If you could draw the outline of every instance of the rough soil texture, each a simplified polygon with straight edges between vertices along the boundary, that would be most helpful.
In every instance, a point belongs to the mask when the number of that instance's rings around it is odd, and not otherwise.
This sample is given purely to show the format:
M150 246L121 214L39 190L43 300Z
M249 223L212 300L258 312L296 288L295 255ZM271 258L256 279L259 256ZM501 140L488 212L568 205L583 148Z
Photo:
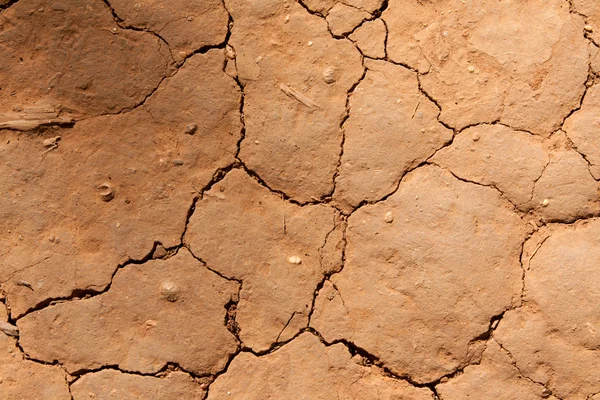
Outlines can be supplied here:
M185 399L600 400L600 79L600 3L594 0L188 0L131 2L120 0L0 0L0 343L0 400Z

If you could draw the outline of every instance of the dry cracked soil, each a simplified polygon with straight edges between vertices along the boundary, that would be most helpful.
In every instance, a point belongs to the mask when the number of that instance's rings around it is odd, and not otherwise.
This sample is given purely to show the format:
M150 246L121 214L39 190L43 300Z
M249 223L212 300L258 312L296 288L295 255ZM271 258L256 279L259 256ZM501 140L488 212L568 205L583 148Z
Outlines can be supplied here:
M600 400L600 2L594 0L139 0L0 0L0 400L218 399L387 400Z

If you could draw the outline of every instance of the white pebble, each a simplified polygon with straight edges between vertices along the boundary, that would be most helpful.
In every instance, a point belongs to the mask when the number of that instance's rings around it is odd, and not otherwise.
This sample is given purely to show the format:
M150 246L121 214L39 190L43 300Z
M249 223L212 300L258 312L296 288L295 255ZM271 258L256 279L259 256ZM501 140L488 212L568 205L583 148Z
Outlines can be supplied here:
M384 219L386 223L392 223L394 219L393 213L390 211L388 211L385 215Z
M298 265L301 264L302 261L300 257L296 256L292 256L288 258L288 261L289 263Z

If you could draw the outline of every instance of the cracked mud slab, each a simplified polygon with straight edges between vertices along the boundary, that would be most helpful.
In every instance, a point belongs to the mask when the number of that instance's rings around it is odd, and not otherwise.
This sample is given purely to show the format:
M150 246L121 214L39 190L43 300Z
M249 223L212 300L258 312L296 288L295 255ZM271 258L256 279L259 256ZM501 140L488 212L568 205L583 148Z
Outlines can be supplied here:
M563 0L516 2L443 0L439 2L392 1L382 16L388 27L388 52L390 60L410 66L423 74L421 80L424 91L437 100L442 109L440 119L457 130L473 124L498 120L515 128L546 136L559 128L563 120L579 103L588 73L587 41L584 36L584 17L569 12L569 3Z
M589 0L203 0L145 1L101 0L0 0L0 389L0 400L47 399L217 399L600 400L599 238L600 234L600 2Z
M207 269L186 250L182 249L178 254L166 260L152 260L140 265L131 265L116 273L109 291L87 299L56 304L20 319L18 324L22 337L21 344L30 357L50 363L57 359L69 372L98 369L104 365L117 365L121 370L143 373L156 373L171 362L197 375L214 374L224 367L229 355L235 353L237 346L236 339L227 329L223 323L226 314L225 305L237 295L238 285L222 278Z
M496 190L460 181L437 167L429 166L418 169L405 177L396 193L380 203L363 207L351 215L348 222L345 269L331 277L330 293L319 293L311 324L328 342L345 339L377 357L393 372L421 383L434 381L468 363L480 354L476 338L488 331L490 319L517 304L522 286L519 258L524 231L522 222Z
M12 119L21 119L18 111L40 104L47 104L55 108L59 108L64 115L77 118L113 113L132 108L141 102L153 91L164 76L171 71L173 62L167 46L157 38L144 32L123 29L114 21L110 10L103 2L95 0L53 2L41 0L19 1L0 15L0 48L2 87L0 94L0 119L8 118L7 114L13 113Z
M597 373L599 341L597 331L600 321L600 313L597 306L599 294L597 286L599 272L596 261L600 250L597 240L600 229L600 221L595 219L570 225L557 225L541 231L531 241L528 269L525 280L524 308L507 313L505 323L498 327L498 340L512 355L521 371L535 381L547 385L559 398L584 399L600 391L600 377Z
M330 235L335 228L335 212L333 208L320 205L310 205L302 207L288 203L262 186L242 170L237 169L232 171L220 182L211 188L197 204L189 225L185 240L194 255L205 262L207 267L228 278L240 281L242 285L236 320L240 329L240 337L244 344L256 351L265 351L282 338L294 336L300 328L306 327L314 290L329 270L328 265L322 262L322 255Z

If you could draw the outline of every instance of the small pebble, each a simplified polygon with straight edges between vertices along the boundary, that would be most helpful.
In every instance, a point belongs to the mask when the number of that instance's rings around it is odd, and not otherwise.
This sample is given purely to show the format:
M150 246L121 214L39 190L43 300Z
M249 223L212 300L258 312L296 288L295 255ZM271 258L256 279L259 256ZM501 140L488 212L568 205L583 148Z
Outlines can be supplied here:
M111 184L107 182L106 182L96 187L99 191L99 195L101 199L105 202L109 202L114 198L115 194L115 192Z
M472 136L472 140L474 141L478 141L480 138L480 137L479 133L475 132Z
M1 331L8 336L17 337L19 336L19 332L17 327L13 325L3 321L0 321L0 331Z
M229 59L235 59L235 50L230 45L226 45L226 54Z
M197 124L193 123L189 124L185 127L185 134L193 135L196 133L197 129Z
M296 256L290 256L288 260L289 263L298 265L301 264L302 261L300 257Z
M154 327L157 325L157 321L155 320L146 320L145 323L147 329Z
M176 302L181 297L181 292L178 286L173 282L169 280L162 282L160 288L160 292L163 298L170 302Z
M549 203L549 200L548 199L544 199L542 203L542 206L547 207Z
M389 211L385 214L384 221L387 223L392 223L394 219L393 213L390 211Z
M336 80L335 73L335 69L332 67L328 67L326 68L325 68L322 74L323 79L327 84L331 84L335 82Z
M593 27L590 25L585 25L584 27L585 31L589 32L593 32Z
M470 66L467 68L470 73L471 71L471 73L475 71L475 67L474 66Z
M60 136L55 136L57 137L48 138L43 141L43 146L46 147L52 147L57 146L58 141L62 140Z
M180 166L184 164L184 161L179 159L176 159L172 161L173 164L177 166Z

